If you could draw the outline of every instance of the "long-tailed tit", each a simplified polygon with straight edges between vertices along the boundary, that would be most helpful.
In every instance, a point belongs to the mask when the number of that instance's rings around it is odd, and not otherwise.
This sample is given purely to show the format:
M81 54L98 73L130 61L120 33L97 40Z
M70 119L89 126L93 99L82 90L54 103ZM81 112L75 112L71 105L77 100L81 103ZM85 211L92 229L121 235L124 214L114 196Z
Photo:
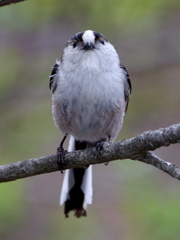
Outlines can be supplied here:
M60 170L62 166L64 154L63 144L67 136L70 135L70 138L68 150L69 152L96 146L98 150L102 145L104 141L114 141L122 127L124 117L128 106L129 96L131 92L131 82L127 71L125 67L121 65L119 57L114 47L102 34L91 30L87 30L76 34L68 41L63 53L61 60L56 62L51 75L49 86L52 92L52 111L54 120L56 125L63 133L64 137L57 149L57 159ZM64 213L67 218L69 211L74 210L76 217L86 216L86 212L87 204L92 204L92 166L86 169L74 169L66 170L60 199L60 204L66 203Z

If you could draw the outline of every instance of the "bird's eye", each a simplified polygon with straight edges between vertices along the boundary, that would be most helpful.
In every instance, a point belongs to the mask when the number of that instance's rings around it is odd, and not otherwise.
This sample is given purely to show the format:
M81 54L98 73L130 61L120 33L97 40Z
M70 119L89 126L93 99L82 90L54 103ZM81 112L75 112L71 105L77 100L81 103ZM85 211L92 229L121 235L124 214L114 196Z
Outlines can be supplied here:
M73 47L74 49L77 45L78 42L75 38L73 41Z
M98 39L100 43L104 44L104 39L102 37L98 37L100 38Z

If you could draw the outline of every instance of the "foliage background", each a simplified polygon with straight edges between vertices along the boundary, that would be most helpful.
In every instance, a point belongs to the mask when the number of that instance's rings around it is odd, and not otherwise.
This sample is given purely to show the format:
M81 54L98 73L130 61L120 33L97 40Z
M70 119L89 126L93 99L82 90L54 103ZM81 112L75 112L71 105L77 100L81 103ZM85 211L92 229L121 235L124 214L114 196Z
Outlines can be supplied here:
M60 58L67 41L74 33L87 29L91 29L101 32L113 43L120 55L122 63L127 67L131 77L133 90L124 124L118 140L135 136L147 130L153 130L179 122L180 114L179 108L180 96L179 92L180 84L179 78L180 72L180 4L179 0L153 0L149 1L135 0L94 0L90 1L80 0L31 0L0 8L0 154L0 165L8 163L54 153L62 135L54 125L51 114L51 96L48 87L49 75L56 59ZM60 173L47 174L0 185L0 239L6 240L31 239L47 240L64 239L83 239L162 240L179 240L180 230L180 185L178 181L150 166L140 163L126 160L119 162L110 163L108 167L98 165L93 167L94 202L88 209L88 217L84 219L76 219L71 215L69 219L64 219L63 208L58 205L59 194L63 177ZM179 166L179 146L177 145L155 151L159 156Z

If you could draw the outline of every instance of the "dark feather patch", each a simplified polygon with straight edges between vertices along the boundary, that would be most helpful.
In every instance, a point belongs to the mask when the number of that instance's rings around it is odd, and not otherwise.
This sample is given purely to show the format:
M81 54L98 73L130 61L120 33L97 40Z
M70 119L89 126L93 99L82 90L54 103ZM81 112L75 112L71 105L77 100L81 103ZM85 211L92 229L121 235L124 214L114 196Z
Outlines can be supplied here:
M130 92L131 94L132 88L132 87L129 74L126 68L122 65L119 66L123 69L126 76L127 81L128 81Z
M126 81L124 83L124 98L126 103L126 107L125 111L127 111L129 100L129 95L131 94L132 88L129 74L126 68L122 65L120 65L120 68L122 68L126 77Z
M51 73L49 84L50 91L51 89L54 94L55 89L56 91L57 83L54 83L54 78L58 70L59 66L59 65L57 62L53 68L52 72Z

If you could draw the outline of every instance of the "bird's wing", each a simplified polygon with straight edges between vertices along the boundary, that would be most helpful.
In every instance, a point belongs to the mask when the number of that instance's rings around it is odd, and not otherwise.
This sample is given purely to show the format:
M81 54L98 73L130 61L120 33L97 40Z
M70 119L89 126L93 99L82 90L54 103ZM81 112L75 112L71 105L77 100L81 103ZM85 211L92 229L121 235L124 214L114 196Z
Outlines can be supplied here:
M127 111L129 101L129 97L131 93L132 89L130 78L130 77L126 68L122 65L120 65L120 67L123 71L125 76L124 87L124 98L126 103L126 107L125 111Z
M58 61L57 60L54 66L50 76L49 87L53 94L55 92L57 85L57 79L56 75L57 77L57 72L59 71L60 67L60 62Z

